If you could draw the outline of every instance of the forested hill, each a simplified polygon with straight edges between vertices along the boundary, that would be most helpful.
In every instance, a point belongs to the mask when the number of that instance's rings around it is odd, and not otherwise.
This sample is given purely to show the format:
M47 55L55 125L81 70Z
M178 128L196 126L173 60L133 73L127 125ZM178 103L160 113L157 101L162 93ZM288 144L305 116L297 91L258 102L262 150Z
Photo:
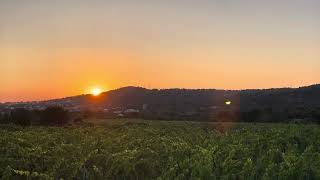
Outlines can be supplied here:
M137 87L126 87L106 92L97 97L94 97L90 95L85 95L67 98L53 101L62 101L66 100L71 101L75 104L88 105L93 105L107 107L126 107L139 108L146 104L149 106L155 106L161 108L175 108L175 110L184 110L186 111L203 107L224 106L226 101L230 101L233 103L229 106L245 111L252 109L271 108L274 110L282 111L286 109L297 108L316 108L320 107L320 85L307 86L309 87L293 88L270 89L254 90L226 90L204 89L164 89L160 90L156 89L148 89Z

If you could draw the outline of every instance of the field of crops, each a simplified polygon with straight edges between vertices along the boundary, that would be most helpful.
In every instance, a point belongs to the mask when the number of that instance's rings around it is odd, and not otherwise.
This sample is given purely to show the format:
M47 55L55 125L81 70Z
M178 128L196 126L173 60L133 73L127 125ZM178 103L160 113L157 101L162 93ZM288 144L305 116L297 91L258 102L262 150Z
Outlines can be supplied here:
M125 121L118 120L101 125L58 128L59 127L35 127L23 128L12 126L0 127L0 173L2 179L105 179L320 179L320 128L316 125L255 124L212 124L179 122Z

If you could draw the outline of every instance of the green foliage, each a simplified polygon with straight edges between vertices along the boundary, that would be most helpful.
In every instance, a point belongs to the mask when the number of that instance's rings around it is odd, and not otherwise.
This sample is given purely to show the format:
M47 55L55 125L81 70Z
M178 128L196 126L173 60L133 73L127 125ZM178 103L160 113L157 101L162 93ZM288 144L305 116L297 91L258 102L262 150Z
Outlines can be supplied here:
M0 173L3 179L61 179L179 179L320 179L320 129L315 125L247 124L226 124L223 132L216 130L216 124L209 124L174 122L124 122L108 123L104 126L86 127L88 126L66 128L50 127L35 127L22 129L18 128L1 128L0 133Z

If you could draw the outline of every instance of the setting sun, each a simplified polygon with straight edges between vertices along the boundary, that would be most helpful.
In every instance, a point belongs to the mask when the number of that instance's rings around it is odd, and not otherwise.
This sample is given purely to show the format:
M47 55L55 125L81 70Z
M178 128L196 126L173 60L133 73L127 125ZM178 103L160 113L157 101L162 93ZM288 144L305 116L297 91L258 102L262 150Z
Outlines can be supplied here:
M92 89L92 90L91 94L95 96L97 96L101 94L102 90L99 88L96 88Z

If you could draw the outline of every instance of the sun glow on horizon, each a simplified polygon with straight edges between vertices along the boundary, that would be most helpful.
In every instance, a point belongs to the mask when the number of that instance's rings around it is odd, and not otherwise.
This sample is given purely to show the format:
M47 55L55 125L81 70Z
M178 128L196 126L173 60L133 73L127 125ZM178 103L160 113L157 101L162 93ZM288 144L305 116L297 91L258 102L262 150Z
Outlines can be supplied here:
M92 95L95 96L99 96L102 92L103 91L99 88L93 88L91 92Z

